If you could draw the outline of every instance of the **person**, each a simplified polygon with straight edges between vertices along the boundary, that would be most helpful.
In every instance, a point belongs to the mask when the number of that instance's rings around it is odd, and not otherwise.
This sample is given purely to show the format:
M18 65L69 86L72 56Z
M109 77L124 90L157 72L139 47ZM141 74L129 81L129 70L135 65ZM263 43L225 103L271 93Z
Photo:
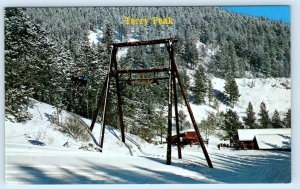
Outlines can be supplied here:
M218 149L219 151L220 149L220 144L217 145Z

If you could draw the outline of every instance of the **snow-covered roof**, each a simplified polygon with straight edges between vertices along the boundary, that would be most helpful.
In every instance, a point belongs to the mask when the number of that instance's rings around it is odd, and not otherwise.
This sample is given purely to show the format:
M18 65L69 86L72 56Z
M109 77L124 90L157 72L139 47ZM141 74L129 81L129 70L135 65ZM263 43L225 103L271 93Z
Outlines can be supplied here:
M189 128L191 129L187 129L180 132L182 133L189 132L195 132L195 129Z
M238 129L238 136L240 141L252 141L256 135L276 134L285 135L291 135L291 129L289 128L282 128L280 129Z
M285 134L287 135L281 134L259 134L255 136L257 143L259 149L291 149L291 135Z

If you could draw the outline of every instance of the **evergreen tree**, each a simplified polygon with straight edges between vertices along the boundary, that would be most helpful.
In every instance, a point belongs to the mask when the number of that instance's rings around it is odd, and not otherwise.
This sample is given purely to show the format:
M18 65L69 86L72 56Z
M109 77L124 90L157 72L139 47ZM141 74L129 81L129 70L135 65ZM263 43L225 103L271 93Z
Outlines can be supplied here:
M178 120L180 128L180 132L181 131L183 130L183 126L186 118L187 117L184 112L185 111L179 110L178 115Z
M102 40L103 41L101 42L105 44L107 49L107 53L110 55L111 54L110 50L111 52L111 45L114 41L114 39L113 28L111 24L107 24L106 26L106 30L104 36Z
M207 93L209 104L210 106L213 101L213 87L211 79L208 79L207 89Z
M186 119L187 117L187 115L183 112L185 111L179 110L178 114L179 124L180 131L187 130L185 129L190 129L191 127L191 126L190 122Z
M191 86L190 88L190 79L188 75L186 70L185 69L181 69L179 72L184 88L186 91L190 90ZM184 101L183 97L182 92L179 86L177 84L178 88L177 86L178 103L184 103Z
M228 99L230 103L234 106L235 102L237 102L239 97L240 97L240 96L237 84L234 78L230 76L228 76L225 81L225 87L224 85L225 94L226 94Z
M38 26L32 23L24 13L22 9L16 8L7 8L5 14L5 38L5 59L6 73L5 71L6 82L5 86L6 90L6 108L7 112L14 116L19 120L24 120L28 116L26 109L29 101L28 97L32 97L37 100L56 105L57 101L61 102L62 94L65 90L63 75L67 70L67 68L63 68L65 61L64 57L58 58L57 56L61 54L58 47L50 40L47 33Z
M159 111L156 115L154 121L155 125L156 135L160 137L160 143L162 143L163 136L164 137L167 133L167 128L166 130L167 122L167 118L164 113L165 113L163 107L164 106L160 106Z
M260 124L260 128L270 128L272 127L270 119L268 113L266 106L264 102L263 101L260 105L260 110L259 114L260 118L258 120Z
M30 116L27 111L27 107L29 102L29 98L27 98L33 94L33 90L23 83L28 78L20 77L28 68L28 64L24 63L30 61L30 44L35 35L32 31L31 24L28 19L23 13L22 9L10 8L5 9L5 106L6 116L10 114L14 116L18 121L22 121L28 119Z
M287 113L285 114L284 123L285 127L287 128L291 128L291 109L288 109Z
M235 143L238 141L238 134L237 130L242 128L242 124L239 120L239 117L236 112L235 112L230 109L224 114L224 118L221 125L221 130L222 128L225 132L225 134L223 137L224 140L229 140L230 142L230 144Z
M203 104L205 103L205 99L207 91L207 86L206 75L203 66L200 65L196 71L194 76L195 80L195 85L192 90L192 92L194 99L194 103L199 104Z
M202 120L200 124L200 128L204 130L205 136L207 140L208 138L208 136L212 134L213 134L213 133L217 126L217 118L215 114L211 112L210 111L206 119L207 120Z
M189 63L191 68L193 68L197 65L198 59L198 53L194 40L190 39L188 39L188 43L187 41L184 46L184 51L183 58L187 64L188 63Z
M243 117L244 124L245 124L247 128L252 129L253 129L257 128L256 123L256 118L254 110L253 112L253 107L250 101L248 104L248 106L246 110L246 115L247 116Z
M272 117L271 122L273 128L281 128L283 127L282 122L280 118L279 112L278 112L276 108L275 110Z

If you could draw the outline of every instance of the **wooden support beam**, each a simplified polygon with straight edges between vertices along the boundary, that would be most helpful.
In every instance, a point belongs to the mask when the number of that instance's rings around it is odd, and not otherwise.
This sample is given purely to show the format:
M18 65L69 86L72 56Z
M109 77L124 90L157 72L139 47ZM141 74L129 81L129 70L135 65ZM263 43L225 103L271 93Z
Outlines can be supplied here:
M169 66L169 76L168 93L168 120L167 137L167 157L166 164L169 165L171 164L171 152L172 148L171 144L172 128L172 74L171 69L172 71L172 65L170 61Z
M124 82L133 81L149 81L164 80L169 79L169 77L160 77L156 78L137 78L125 79L121 79L118 81L126 81Z
M178 109L178 105L177 101L178 101L177 93L176 82L174 69L172 69L172 79L173 85L174 101L175 112L176 128L177 139L176 143L177 141L178 157L180 159L182 159L182 155L181 151L180 140L179 124Z
M109 62L109 68L107 76L108 78L106 88L104 100L103 113L102 124L100 138L100 143L101 153L103 149L104 137L105 132L106 118L106 111L109 98L110 83L111 77L110 73L112 69L113 64L116 59L117 48L112 48L110 64Z
M98 98L96 104L97 104L96 106L96 110L94 112L93 119L92 117L92 122L90 128L89 128L92 133L94 126L97 119L97 117L100 111L101 107L103 107L103 103L105 91L107 86L108 77L107 75L103 84L103 86L101 92L98 96Z
M165 39L152 40L144 41L138 41L132 42L116 43L111 44L115 47L123 47L136 46L151 45L158 44L162 44L166 43L164 44L171 42L175 43L178 42L178 39L174 38L169 38Z
M179 72L177 66L175 62L175 58L174 53L171 57L172 66L176 74L181 91L185 102L188 109L189 114L191 119L198 138L199 142L204 154L207 161L209 167L212 168L213 168L213 166L209 156L202 138L200 134L200 132L198 126L196 122L191 108L188 100L187 97L183 84L180 78ZM172 53L173 49L173 48L172 44L170 48L171 48L170 53Z
M163 77L159 78L140 78L126 79L118 80L124 82L125 82L130 85L148 84L152 84L154 83L159 84L158 81L161 80L165 80L170 78L167 77Z
M116 82L117 95L118 101L118 110L119 118L121 133L122 142L125 143L125 127L123 115L122 103L120 87L119 81L119 77L117 73L115 76ZM113 59L114 67L115 71L117 71L118 70L117 65L116 53L115 52ZM116 49L115 51L117 52L117 47L114 46L113 49Z
M130 70L116 70L115 72L119 74L130 73L148 73L161 72L165 72L169 71L169 68L154 68L150 69L146 69Z

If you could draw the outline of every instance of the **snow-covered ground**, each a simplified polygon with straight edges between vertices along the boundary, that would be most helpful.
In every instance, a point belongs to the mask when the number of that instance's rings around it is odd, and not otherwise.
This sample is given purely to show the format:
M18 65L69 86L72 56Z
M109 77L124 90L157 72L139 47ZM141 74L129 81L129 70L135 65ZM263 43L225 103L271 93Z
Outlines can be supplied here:
M15 123L7 119L5 121L5 182L11 184L19 183L34 184L68 184L121 183L125 184L130 183L144 184L177 183L258 183L286 183L291 181L291 152L275 151L237 150L229 148L222 148L218 150L216 145L221 141L212 135L207 149L213 164L214 168L208 168L200 146L185 147L182 151L183 159L178 159L176 147L172 147L172 165L166 165L166 144L158 145L149 144L136 136L126 133L126 145L120 141L120 133L117 129L107 126L105 133L104 146L102 154L94 149L95 145L92 138L87 142L77 141L66 135L59 132L56 125L51 122L51 116L56 109L52 106L33 100L28 110L33 114L33 119L24 123ZM97 123L93 132L93 137L99 142L100 125ZM82 119L88 126L91 120ZM63 112L63 117L70 116L68 112ZM91 150L83 150L83 146L87 147ZM62 146L68 142L68 146Z

